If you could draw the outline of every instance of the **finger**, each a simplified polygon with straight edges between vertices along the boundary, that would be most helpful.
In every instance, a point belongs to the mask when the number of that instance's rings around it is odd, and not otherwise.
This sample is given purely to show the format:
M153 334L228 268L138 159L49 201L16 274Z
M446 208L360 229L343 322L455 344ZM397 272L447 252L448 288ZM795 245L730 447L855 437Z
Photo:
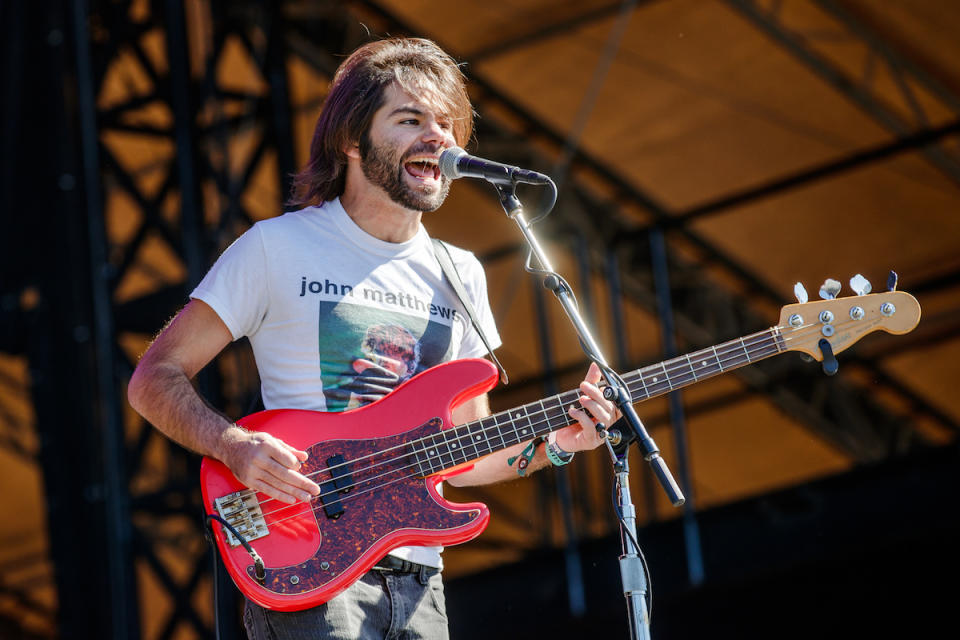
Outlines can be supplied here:
M578 408L572 405L568 413L581 427L584 432L595 432L595 426L592 417L584 409Z
M309 502L310 497L306 492L295 489L278 481L279 480L266 474L265 476L256 478L249 486L254 489L282 502L289 504L294 504L300 501Z
M282 441L279 441L289 452L293 454L299 463L306 462L309 456L307 452L303 450L300 450Z
M319 494L319 486L305 476L298 472L301 464L288 445L279 440L269 443L265 443L254 460L254 465L264 473L257 474L272 485L286 491L297 490L307 493L301 499L309 500L311 496Z
M595 384L601 380L601 371L599 367L596 362L591 362L587 373L585 377L585 381Z
M286 491L292 490L300 492L301 499L308 500L320 493L320 486L299 472L274 462L264 469L272 478L272 484Z
M615 409L612 405L605 401L598 401L586 396L579 398L580 403L593 418L593 422L602 422L608 425L612 423L616 413Z
M282 493L293 497L297 500L308 502L320 493L320 489L318 485L299 473L274 462L259 469L256 478Z
M599 387L585 380L580 384L579 388L582 394L594 400L599 403L613 404L604 399L603 392Z
M257 457L262 461L260 466L264 466L268 460L272 460L290 469L299 469L302 462L301 457L297 453L304 453L275 437L269 436L263 440L261 447L257 450Z
M586 381L580 384L580 389L584 396L580 398L580 402L599 420L609 422L617 417L618 411L614 403L604 397L603 392L600 388Z

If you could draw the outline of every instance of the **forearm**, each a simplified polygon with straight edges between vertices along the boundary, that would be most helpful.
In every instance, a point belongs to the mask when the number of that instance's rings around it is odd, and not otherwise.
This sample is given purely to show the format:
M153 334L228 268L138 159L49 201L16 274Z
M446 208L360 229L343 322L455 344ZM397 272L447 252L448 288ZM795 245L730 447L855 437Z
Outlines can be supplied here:
M145 358L134 372L128 388L128 398L132 407L149 422L168 437L192 451L223 460L225 443L229 440L231 429L239 429L228 419L208 405L199 394L182 368L170 363L154 363Z
M141 359L129 383L128 396L131 405L164 434L185 447L223 462L244 485L289 503L299 500L308 501L320 492L318 485L298 472L299 468L309 455L264 432L252 432L236 425L208 405L189 381L220 352L232 339L230 331L211 308L203 302L194 300L184 308L160 334Z
M473 469L452 477L447 482L453 486L463 487L468 486L476 486L503 482L520 478L518 471L519 457L531 441L527 441L507 448L484 457L475 462ZM544 445L540 444L536 449L532 458L524 471L524 477L551 464L544 451ZM511 466L507 461L512 457L517 457Z

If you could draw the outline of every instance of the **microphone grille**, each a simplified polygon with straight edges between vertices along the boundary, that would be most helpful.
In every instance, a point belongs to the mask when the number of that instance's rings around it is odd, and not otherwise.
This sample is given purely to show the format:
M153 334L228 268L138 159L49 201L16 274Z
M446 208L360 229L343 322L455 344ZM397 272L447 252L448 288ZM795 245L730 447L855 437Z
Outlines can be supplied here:
M451 180L461 177L457 164L461 158L468 155L466 151L458 146L454 146L444 150L441 154L438 162L441 173L446 177Z

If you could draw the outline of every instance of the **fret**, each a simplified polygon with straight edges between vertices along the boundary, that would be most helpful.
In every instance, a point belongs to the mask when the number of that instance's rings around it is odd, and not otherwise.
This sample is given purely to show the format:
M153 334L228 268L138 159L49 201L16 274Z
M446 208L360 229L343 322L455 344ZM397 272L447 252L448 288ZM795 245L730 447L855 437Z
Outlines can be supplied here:
M688 366L693 377L693 382L696 382L698 380L695 368L689 354L684 356L686 360Z
M771 329L773 340L778 352L783 352L786 348L785 342L782 334L779 327L774 327Z
M493 441L491 437L491 444L494 450L499 450L507 448L509 445L506 439L503 434L498 417L501 414L496 414L490 417L493 419L494 425L493 425L496 429L496 435L500 441L500 445L493 444Z
M723 353L728 364L726 368L728 369L733 368L737 368L743 364L743 356L737 355L738 347L734 343L737 341L732 341L721 345Z
M427 446L427 454L432 466L435 465L441 470L453 465L447 463L444 459L444 455L449 456L449 448L442 433L434 434L429 437L429 443Z
M548 409L544 406L544 398L537 401L538 408L533 417L528 416L531 422L531 426L533 427L533 433L536 435L550 431L550 421Z
M666 368L665 363L661 363L661 367L663 372L663 375L668 386L671 391L674 389L670 376Z
M538 429L539 432L544 434L567 425L570 421L566 410L566 404L558 394L547 399L541 400L540 404L544 412L546 425L546 429ZM550 407L544 404L545 401L551 401Z
M446 431L442 431L433 437L441 442L437 447L440 451L440 464L442 464L444 469L454 466L456 464L453 460L453 456L450 451L450 440L448 439Z
M442 460L446 468L454 466L459 463L456 460L456 446L455 437L451 439L451 434L449 430L444 430L439 435L443 444Z
M671 365L668 369L665 365L665 376L671 391L685 387L691 382L691 378L695 379L690 370L690 367L684 363L682 357L678 357L663 363Z
M467 443L473 450L473 458L477 458L482 457L486 453L481 453L479 444L483 442L482 428L481 421L477 420L468 423L460 427L466 432L465 436Z
M646 386L644 379L643 380L642 370L637 370L639 382L640 381L643 392L643 399L647 399L651 397L650 393ZM633 393L631 390L631 396Z
M482 448L482 452L478 451L479 455L486 455L496 450L492 440L492 432L496 422L489 416L479 420L480 426L479 431L472 434L474 444L478 446L478 449Z
M510 412L503 412L499 414L501 416L500 423L501 433L503 433L506 427L506 436L505 440L508 444L507 446L513 445L521 441L518 431L511 416Z
M741 347L744 352L746 360L746 362L750 362L750 356L749 352L746 348L746 346L742 337L739 340Z
M431 456L432 444L423 439L419 453L422 458L422 461L429 466L429 471L424 475L428 475L439 470L436 457L436 451Z
M426 458L424 449L420 446L413 446L411 448L418 467L420 476L425 477L429 475L434 471L431 467L428 471L425 465L429 466L429 462Z
M666 369L664 363L659 363L661 364L655 366L650 368L660 367L662 373L658 375L654 375L650 377L650 381L652 384L659 385L665 382L669 390L673 388L667 375ZM654 373L653 371L650 373Z
M524 405L513 410L512 409L513 421L517 423L523 422L523 425L516 428L517 435L522 443L535 437L535 431L529 413L528 405Z
M452 428L445 431L446 437L450 445L451 455L455 462L455 464L459 464L468 460L467 452L464 449L464 443L462 439L463 435L460 428ZM469 440L467 440L467 446L469 446Z
M712 348L699 351L693 354L694 358L699 364L693 365L695 378L697 380L711 377L723 371L722 367L719 362L715 349ZM713 356L709 353L712 349Z
M715 346L711 346L714 356L717 362L717 364L720 370L720 372L724 372L724 368L722 363L718 354Z

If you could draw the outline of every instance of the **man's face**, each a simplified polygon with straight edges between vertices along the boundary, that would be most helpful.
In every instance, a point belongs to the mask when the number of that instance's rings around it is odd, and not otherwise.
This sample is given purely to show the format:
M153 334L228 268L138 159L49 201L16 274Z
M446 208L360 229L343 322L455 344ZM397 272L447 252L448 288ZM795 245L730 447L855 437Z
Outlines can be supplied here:
M369 130L360 144L361 168L368 181L384 190L392 201L407 209L418 211L434 211L443 203L449 191L450 181L440 173L438 164L439 154L444 149L455 145L450 121L431 106L405 92L394 83L385 90L385 102L374 116Z

